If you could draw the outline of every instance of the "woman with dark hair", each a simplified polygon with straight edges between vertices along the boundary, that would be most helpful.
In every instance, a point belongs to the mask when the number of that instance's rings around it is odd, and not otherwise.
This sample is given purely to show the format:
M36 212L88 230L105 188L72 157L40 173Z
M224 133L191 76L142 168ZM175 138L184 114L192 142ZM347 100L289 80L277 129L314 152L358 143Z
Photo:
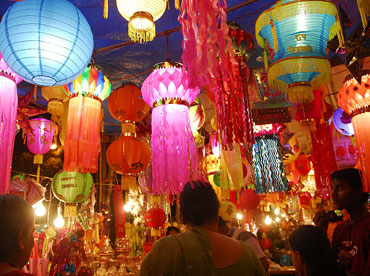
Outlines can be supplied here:
M34 245L33 233L34 231L34 212L30 204L20 197L15 195L7 194L2 194L0 197L0 276L21 276L32 275L22 272L21 270L27 263L30 257L31 251Z
M217 224L219 204L216 194L210 184L206 182L197 181L187 183L180 195L180 213L184 223L188 226L188 231L175 235L165 237L155 243L151 252L147 254L141 266L141 270L140 275L144 276L149 275L161 275L165 276L174 275L178 276L185 275L194 276L199 275L217 275L221 276L226 275L231 275L235 276L242 275L266 275L263 266L251 249L245 244L221 234L217 233Z
M311 225L304 225L295 230L289 238L289 242L294 266L299 276L338 276L342 275L338 269L334 253L332 250L328 239L324 232L320 229Z

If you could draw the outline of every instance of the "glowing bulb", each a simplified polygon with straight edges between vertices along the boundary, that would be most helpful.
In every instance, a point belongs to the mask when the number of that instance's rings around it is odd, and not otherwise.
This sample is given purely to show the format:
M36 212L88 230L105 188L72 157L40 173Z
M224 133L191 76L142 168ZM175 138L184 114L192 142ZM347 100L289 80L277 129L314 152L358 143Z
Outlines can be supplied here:
M46 213L46 209L43 204L41 200L39 203L38 201L38 203L34 205L34 212L37 217L41 217L45 215Z
M282 212L281 217L285 218L287 216L285 215L287 214L283 213Z
M278 217L276 217L275 220L276 222L280 222L280 218Z
M124 211L126 212L130 212L132 208L132 204L129 202L125 204L124 207Z
M268 216L266 216L265 221L264 220L265 224L270 225L272 223L272 219Z
M57 149L57 145L58 144L52 143L50 147L51 150L53 150Z
M240 220L244 217L243 216L241 213L237 213L236 216L237 219Z
M280 213L280 209L279 208L275 208L274 213L275 215L279 215Z
M64 222L65 223L62 215L61 214L61 210L59 206L58 208L58 214L55 220L54 221L54 225L56 228L60 228L64 226Z

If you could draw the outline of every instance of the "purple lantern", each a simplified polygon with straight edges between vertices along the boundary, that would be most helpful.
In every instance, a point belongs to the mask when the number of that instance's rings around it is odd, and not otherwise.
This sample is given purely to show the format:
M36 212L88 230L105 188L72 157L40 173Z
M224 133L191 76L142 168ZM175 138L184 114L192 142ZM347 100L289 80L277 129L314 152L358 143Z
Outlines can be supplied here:
M189 115L189 106L199 94L199 90L192 89L188 89L180 64L176 63L165 62L157 65L152 73L147 77L142 86L142 94L144 99L147 104L153 107L152 116L152 135L151 139L152 155L152 170L153 178L152 191L155 193L177 194L181 192L183 186L191 179L197 178L197 164L198 166L196 147L190 124Z
M346 113L344 111L342 108L339 108L334 112L333 117L333 124L335 128L336 128L338 132L345 136L353 136L354 134L354 130L352 124L352 117Z
M14 142L17 128L16 124L18 100L17 93L17 85L22 79L13 72L4 61L0 53L0 125L0 168L1 172L0 181L0 194L7 193L11 171Z

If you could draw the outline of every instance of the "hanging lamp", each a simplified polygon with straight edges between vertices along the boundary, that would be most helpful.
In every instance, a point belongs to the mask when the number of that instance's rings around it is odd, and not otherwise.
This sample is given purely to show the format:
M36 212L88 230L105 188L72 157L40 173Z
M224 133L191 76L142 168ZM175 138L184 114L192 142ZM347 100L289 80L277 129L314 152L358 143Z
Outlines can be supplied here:
M119 13L129 22L128 27L128 34L132 41L142 44L153 40L156 35L156 31L154 22L158 20L164 13L166 8L167 0L117 0L116 2Z

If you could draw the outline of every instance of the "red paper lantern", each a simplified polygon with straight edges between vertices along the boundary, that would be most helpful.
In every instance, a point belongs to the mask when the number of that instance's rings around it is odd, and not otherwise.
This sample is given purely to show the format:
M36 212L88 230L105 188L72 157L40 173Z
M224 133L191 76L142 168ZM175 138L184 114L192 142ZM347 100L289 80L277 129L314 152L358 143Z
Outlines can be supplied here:
M311 163L305 155L300 155L294 162L296 170L301 176L306 176L309 172L311 169Z
M273 243L272 242L269 238L265 237L266 238L262 238L259 242L262 249L267 250L272 247Z
M144 217L146 225L149 227L155 228L159 228L165 224L167 218L165 212L160 208L151 208L146 212Z
M259 206L260 200L259 195L254 192L256 191L249 189L242 192L240 198L240 207L243 209L250 210L254 210Z

